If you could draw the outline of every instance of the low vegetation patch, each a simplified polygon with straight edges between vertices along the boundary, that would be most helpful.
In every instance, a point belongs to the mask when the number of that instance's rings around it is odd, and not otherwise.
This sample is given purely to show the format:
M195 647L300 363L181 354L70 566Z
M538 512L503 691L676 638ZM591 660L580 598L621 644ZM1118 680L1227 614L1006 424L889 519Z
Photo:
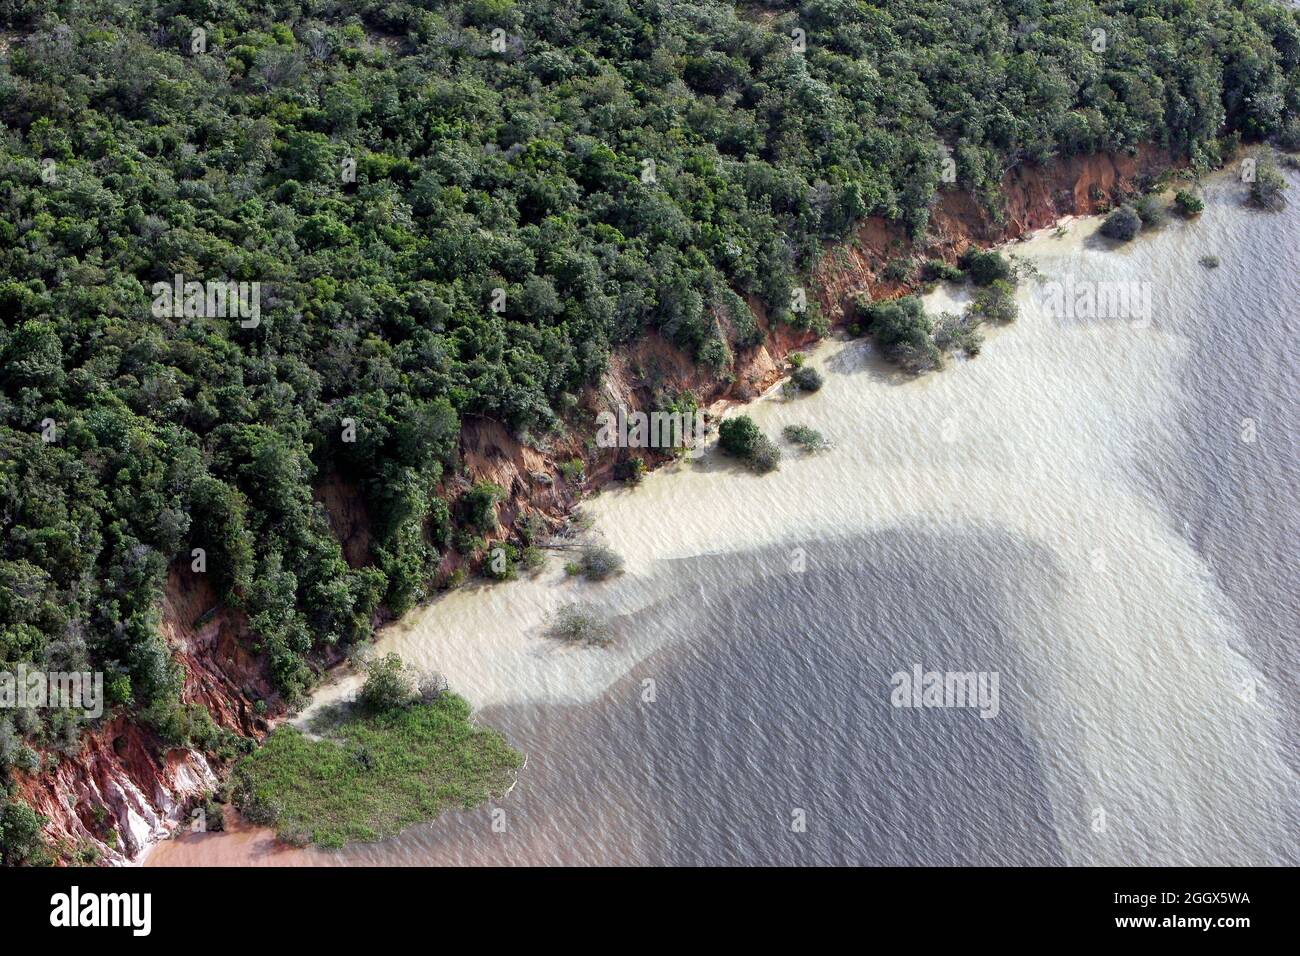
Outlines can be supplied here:
M622 573L624 566L623 558L611 548L606 545L598 543L590 543L582 547L579 559L566 565L566 571L571 575L579 575L593 581L601 581Z
M783 435L786 440L802 448L804 452L809 453L819 451L829 447L829 443L822 434L809 426L799 425L788 425L783 430Z
M553 616L547 631L549 636L566 644L592 646L607 646L613 642L613 631L605 617L588 604L575 603L561 607Z
M1250 184L1249 197L1250 204L1258 208L1274 212L1283 210L1287 204L1285 192L1289 184L1269 157L1259 158L1256 164L1254 181Z
M779 467L780 451L770 439L759 430L756 424L747 416L741 415L723 420L719 427L719 446L724 453L743 461L756 473L767 473Z
M335 848L354 842L370 842L389 837L414 824L429 821L449 809L470 809L504 793L512 784L523 757L498 732L472 725L470 705L435 677L417 681L393 656L373 664L357 705L329 714L316 739L289 725L275 730L260 749L237 764L231 780L234 803L250 821L274 827L279 836L291 842Z

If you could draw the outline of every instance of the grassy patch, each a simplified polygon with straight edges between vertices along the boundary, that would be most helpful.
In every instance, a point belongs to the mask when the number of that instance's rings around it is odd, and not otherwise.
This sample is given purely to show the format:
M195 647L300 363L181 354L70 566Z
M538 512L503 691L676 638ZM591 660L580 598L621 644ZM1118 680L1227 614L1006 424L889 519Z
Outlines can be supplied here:
M283 839L335 848L354 842L369 842L391 836L414 824L431 820L449 808L470 809L508 789L523 759L498 732L472 726L469 705L457 695L445 692L436 701L371 715L354 708L335 716L323 739L315 739L290 726L278 728L258 751L243 760L234 771L234 802L249 820L274 827Z

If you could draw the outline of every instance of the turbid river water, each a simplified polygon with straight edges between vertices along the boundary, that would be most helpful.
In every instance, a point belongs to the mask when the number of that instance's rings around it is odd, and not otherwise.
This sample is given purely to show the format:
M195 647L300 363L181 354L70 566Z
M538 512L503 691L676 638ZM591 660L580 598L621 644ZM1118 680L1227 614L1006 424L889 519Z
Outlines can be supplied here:
M1216 179L1199 222L1176 221L1119 249L1094 236L1096 221L1076 221L1010 249L1036 264L1042 281L1021 283L1019 321L989 333L981 356L916 380L893 373L862 341L826 341L809 359L827 378L822 391L789 401L774 392L745 410L773 437L788 423L814 425L834 446L808 457L788 447L779 473L754 477L712 454L653 473L635 490L608 490L587 504L598 532L628 560L625 575L603 585L567 580L556 565L535 580L457 591L384 631L379 647L439 671L529 758L513 792L496 804L408 830L395 839L333 853L278 848L263 830L181 837L155 850L150 863L353 863L1294 864L1299 862L1300 616L1295 555L1300 529L1297 411L1300 326L1300 192L1294 172L1291 209L1275 216L1243 209L1241 184ZM891 676L922 670L997 674L998 711L893 706ZM1066 317L1050 298L1051 283L1144 283L1151 313ZM578 599L612 615L619 639L610 649L561 648L544 636L547 614ZM325 702L356 689L348 677L321 691ZM944 289L926 299L934 311L954 304Z

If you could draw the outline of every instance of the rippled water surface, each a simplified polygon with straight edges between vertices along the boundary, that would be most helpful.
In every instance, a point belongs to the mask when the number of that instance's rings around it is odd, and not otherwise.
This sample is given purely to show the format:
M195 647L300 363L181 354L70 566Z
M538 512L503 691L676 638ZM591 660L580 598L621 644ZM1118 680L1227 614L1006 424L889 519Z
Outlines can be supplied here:
M263 831L181 838L158 849L151 863L1226 863L1297 863L1300 624L1295 553L1300 530L1296 373L1300 336L1300 197L1280 216L1243 210L1240 185L1221 178L1208 189L1206 213L1113 250L1083 221L1010 249L1037 264L1043 284L1022 284L1020 321L989 333L982 356L917 380L896 375L861 342L828 341L811 358L827 377L822 391L789 402L773 394L746 410L772 436L789 423L813 424L835 443L828 452L805 458L788 448L780 472L756 478L711 455L652 474L636 491L610 490L590 502L596 526L629 563L623 578L600 586L567 580L554 566L537 580L461 591L416 612L384 634L380 646L443 672L529 759L514 790L493 807L448 816L383 843L334 853L276 850ZM919 664L926 670L997 673L1000 709L990 720L969 709L902 709L890 705L891 675ZM1045 283L1065 280L1149 283L1151 320L1058 318L1046 305ZM593 602L615 617L620 640L609 650L560 649L543 636L546 614L573 599ZM351 692L354 679L323 690L322 701ZM927 300L934 311L954 303L943 289Z

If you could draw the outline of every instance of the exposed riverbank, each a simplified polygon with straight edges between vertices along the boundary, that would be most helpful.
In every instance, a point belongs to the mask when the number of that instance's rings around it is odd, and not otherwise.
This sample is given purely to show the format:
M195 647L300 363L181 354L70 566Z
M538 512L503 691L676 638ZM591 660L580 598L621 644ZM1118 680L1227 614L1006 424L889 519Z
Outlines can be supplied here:
M1278 862L1287 859L1295 807L1293 652L1285 642L1298 620L1282 536L1295 521L1294 452L1294 286L1294 262L1295 210L1270 218L1241 209L1238 183L1216 179L1201 223L1175 222L1118 250L1095 240L1095 220L1070 222L1063 237L1042 233L1017 248L1050 280L1149 281L1155 298L1150 322L1064 319L1047 311L1031 285L1020 289L1021 321L989 332L982 357L915 380L893 372L863 342L827 341L809 359L828 379L821 392L789 402L771 392L745 410L773 437L788 423L812 424L836 444L827 454L803 458L789 450L779 473L756 478L715 457L665 466L633 490L609 489L586 504L609 543L627 558L627 574L608 585L576 583L551 566L538 579L454 592L383 631L379 647L441 672L531 759L507 805L510 834L486 840L487 810L451 817L375 846L300 857L311 862L663 862L697 854L712 860L907 862L921 856L958 862ZM887 706L887 675L914 662L1000 671L1004 698L999 719L968 726L952 715L898 713ZM576 598L600 604L621 633L614 649L560 649L542 635L549 611ZM150 863L204 862L215 838L180 838L157 851ZM811 804L822 814L808 841L790 843L788 813ZM1260 443L1240 440L1243 418L1265 427ZM347 696L351 678L340 677L319 699ZM926 301L933 311L951 303L943 289ZM1223 259L1213 272L1197 263L1209 251Z

